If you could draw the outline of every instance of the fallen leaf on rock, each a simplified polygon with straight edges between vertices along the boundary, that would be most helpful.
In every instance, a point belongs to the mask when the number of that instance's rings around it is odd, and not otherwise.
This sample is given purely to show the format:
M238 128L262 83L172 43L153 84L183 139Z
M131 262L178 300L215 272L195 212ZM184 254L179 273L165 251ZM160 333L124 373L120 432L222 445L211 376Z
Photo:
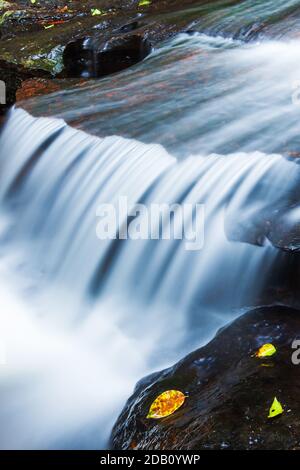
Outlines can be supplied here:
M104 15L104 12L102 10L96 9L91 9L91 12L92 16Z
M166 417L172 414L182 406L184 402L186 397L181 391L173 390L168 390L159 395L154 401L151 406L148 414L146 418L158 419Z
M274 355L276 352L277 351L274 345L270 343L266 343L268 344L265 344L259 348L255 355L260 358L267 357Z
M276 397L275 397L271 406L269 412L268 418L273 418L283 413L284 410L283 409L281 404L277 399Z
M66 6L58 8L57 7L57 11L60 13L63 13L68 12L68 7L66 4Z
M12 15L13 15L14 11L7 11L1 16L0 17L0 25L4 25L3 24L8 17Z
M139 5L138 3L139 8L141 6L147 6L151 4L151 0L140 0Z

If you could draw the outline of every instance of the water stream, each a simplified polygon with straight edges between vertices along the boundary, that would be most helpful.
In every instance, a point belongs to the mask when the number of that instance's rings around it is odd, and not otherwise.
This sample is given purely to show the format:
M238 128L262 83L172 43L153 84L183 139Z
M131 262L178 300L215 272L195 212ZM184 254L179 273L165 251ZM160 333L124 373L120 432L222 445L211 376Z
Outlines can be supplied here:
M210 339L218 329L254 305L280 302L277 297L270 298L269 282L276 267L284 265L291 256L273 246L266 232L255 232L257 220L264 221L280 212L285 205L290 205L294 224L298 224L299 152L299 106L296 82L300 76L300 42L295 39L273 40L246 44L237 39L183 34L164 44L142 63L113 77L83 87L32 100L24 106L35 115L56 115L52 117L33 117L22 109L13 109L0 136L0 200L1 356L0 392L1 448L101 448L105 446L112 424L137 381L146 374L171 364ZM204 208L204 246L198 250L187 250L185 240L101 240L97 237L98 205L109 204L116 208L125 195L131 208L141 203L149 208L153 204L201 204ZM263 4L278 4L278 9L290 7L289 17L296 21L293 15L298 2L252 2L263 16ZM128 218L121 216L115 229L118 234ZM194 212L187 221L190 227L196 222ZM163 219L158 221L159 233L165 227ZM138 214L141 225L147 216ZM179 222L175 212L174 225Z

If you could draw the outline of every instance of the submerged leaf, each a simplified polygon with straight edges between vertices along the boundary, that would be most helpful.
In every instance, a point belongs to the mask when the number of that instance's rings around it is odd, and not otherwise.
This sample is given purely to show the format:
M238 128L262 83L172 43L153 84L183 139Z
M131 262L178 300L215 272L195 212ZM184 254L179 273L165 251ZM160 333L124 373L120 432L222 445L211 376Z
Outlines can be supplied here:
M273 355L276 353L276 349L274 345L270 343L267 343L260 347L256 353L256 357L262 358L263 357L268 357Z
M168 416L172 414L182 406L185 400L185 396L182 392L175 390L168 390L159 395L154 401L151 406L148 414L146 418L159 419Z
M281 404L277 399L276 397L275 397L271 406L269 412L268 418L273 418L283 413L284 410L283 409Z

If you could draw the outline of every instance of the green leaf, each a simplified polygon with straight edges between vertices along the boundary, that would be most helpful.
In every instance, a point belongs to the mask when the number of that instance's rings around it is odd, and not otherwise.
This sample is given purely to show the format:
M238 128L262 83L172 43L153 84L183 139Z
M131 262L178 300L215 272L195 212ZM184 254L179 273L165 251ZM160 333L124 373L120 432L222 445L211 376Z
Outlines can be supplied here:
M283 413L284 411L281 404L277 399L276 397L275 397L271 406L269 412L268 418L273 418Z
M138 5L139 7L144 6L149 6L151 4L151 0L140 0Z
M97 9L91 9L91 12L92 16L97 16L106 14L101 10Z

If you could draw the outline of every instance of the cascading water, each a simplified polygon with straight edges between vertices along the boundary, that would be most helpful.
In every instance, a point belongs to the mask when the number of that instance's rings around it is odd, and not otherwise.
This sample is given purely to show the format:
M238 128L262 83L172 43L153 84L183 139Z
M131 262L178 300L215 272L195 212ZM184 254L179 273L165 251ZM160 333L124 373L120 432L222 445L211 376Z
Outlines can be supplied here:
M299 40L280 41L276 40L245 44L240 41L208 36L182 34L155 51L143 63L111 78L91 83L76 89L27 101L24 104L27 110L35 115L47 113L61 118L81 129L101 137L116 134L125 137L138 139L146 143L160 143L170 152L180 158L196 154L247 152L260 151L267 153L279 153L284 155L299 156L299 99L300 55Z
M264 204L275 205L292 187L285 184L296 165L278 155L238 154L225 156L191 157L179 163L162 148L114 137L98 139L67 127L63 122L49 119L34 119L20 109L12 112L1 138L1 212L6 215L6 225L1 246L7 253L14 252L14 257L8 261L27 285L21 292L25 304L30 299L30 311L8 303L2 313L2 333L7 342L8 366L2 374L2 383L16 399L6 398L6 408L1 420L9 419L5 434L1 438L2 446L66 446L84 442L84 437L76 435L77 425L82 432L87 421L92 420L93 437L88 434L88 446L99 445L101 430L109 423L136 379L146 372L165 365L207 339L222 325L241 312L239 308L259 294L277 255L277 250L269 245L262 247L227 242L224 230L224 211L232 198L239 205L254 192L263 179L271 179L274 186ZM96 236L96 210L99 203L117 204L118 197L127 195L130 204L159 202L170 203L199 202L205 204L205 245L203 250L187 252L182 241L153 240L99 241ZM25 427L30 420L31 435L21 426L14 432L14 426L21 420ZM21 400L16 390L17 386L23 391ZM31 132L32 142L28 141L27 129ZM263 203L252 201L254 209ZM25 400L35 400L29 407ZM47 424L43 434L43 422ZM259 271L261 282L256 278Z
M103 81L97 96L102 96L103 111L112 121L101 123L101 112L89 105L79 109L87 130L123 135L130 122L140 120L131 139L115 136L99 138L71 128L62 119L34 118L21 109L13 109L0 137L1 286L1 338L4 348L0 379L0 394L5 407L0 407L1 430L0 443L1 448L100 448L104 446L113 422L136 381L147 373L162 368L211 338L217 329L252 306L268 301L268 282L275 267L290 257L272 245L266 231L253 233L252 221L262 221L282 210L282 202L292 201L291 215L295 215L299 177L298 162L273 152L297 146L299 108L291 103L290 86L284 80L283 66L291 66L299 54L298 42L246 46L227 40L183 36L157 51L135 70L120 74L120 86L109 105L104 95L111 93L108 81ZM96 235L98 206L108 203L115 207L124 195L131 208L142 202L147 208L154 204L204 204L204 248L188 252L183 240L99 240ZM147 88L134 115L122 112L122 94L132 79L134 73L141 88ZM67 91L61 116L70 122L75 120L70 104L76 93L86 99L100 84L93 84L80 91ZM194 68L192 79L186 75L203 60L205 56L208 83L204 85L204 70L200 82L195 80L198 71ZM269 59L269 53L279 49L290 52L288 56ZM263 86L258 76L262 73L274 72ZM161 91L166 83L174 87L171 96ZM117 234L128 220L124 215L118 221ZM40 99L34 106L43 108L50 97ZM151 66L153 71L151 78L141 72ZM161 106L154 115L154 107L162 96ZM168 151L161 145L142 143L153 141L165 144ZM165 63L160 72L155 69L163 59ZM190 226L195 222L192 215L188 222ZM172 83L176 60L177 73Z

